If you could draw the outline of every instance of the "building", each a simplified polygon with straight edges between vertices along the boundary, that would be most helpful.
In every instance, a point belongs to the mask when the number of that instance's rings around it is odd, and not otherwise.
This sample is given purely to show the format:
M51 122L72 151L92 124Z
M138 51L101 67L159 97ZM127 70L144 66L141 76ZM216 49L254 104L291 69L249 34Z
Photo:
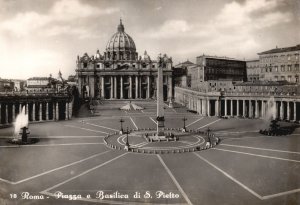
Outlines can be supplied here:
M199 80L200 82L212 80L221 80L242 81L246 81L247 79L246 68L246 62L244 61L225 57L209 56L203 54L202 56L198 56L196 59L196 64L200 66L198 67L200 68L194 69L195 75L199 76ZM194 73L191 74L193 77Z
M159 61L151 59L145 50L143 57L138 55L135 44L132 38L125 32L125 28L121 20L116 32L110 39L107 44L105 52L101 55L98 49L95 55L89 55L86 53L82 56L77 56L77 63L76 74L78 79L79 93L82 98L111 99L146 99L155 98L156 88L157 68L160 66ZM173 84L172 81L172 58L167 57L167 55L163 55L160 59L163 58L164 80L164 92L165 100L172 97Z
M283 81L294 82L299 83L299 62L300 44L295 46L290 47L278 48L273 49L259 53L258 52L259 57L260 69L260 80L271 81Z
M0 92L10 92L14 91L14 82L10 81L12 80L5 79L1 79L0 77Z
M260 69L260 64L259 59L254 59L256 60L250 60L246 61L247 75L247 81L253 82L258 81L259 81Z

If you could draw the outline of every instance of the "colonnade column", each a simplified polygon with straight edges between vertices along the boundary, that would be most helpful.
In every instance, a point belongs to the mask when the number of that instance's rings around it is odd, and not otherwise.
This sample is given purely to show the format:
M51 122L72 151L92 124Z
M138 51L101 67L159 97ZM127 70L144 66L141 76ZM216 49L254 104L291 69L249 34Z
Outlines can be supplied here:
M49 104L50 103L46 102L46 120L49 120Z
M123 76L120 76L120 85L121 83L120 88L120 99L123 99Z
M259 109L258 111L259 107L258 104L258 100L255 100L255 118L258 118L259 116Z
M104 83L104 77L102 76L100 77L101 87L101 97L104 98L106 97L104 96L105 94L104 95L105 91L104 88L105 90L104 85L105 81Z
M292 102L294 103L294 113L293 120L296 121L296 112L297 114L296 110L297 112L296 107L296 102Z
M132 76L129 76L129 97L131 100L132 96Z
M114 97L116 100L117 96L117 78L118 77L114 76Z
M290 103L291 102L287 101L287 120L290 120Z
M111 88L110 91L110 99L114 98L113 97L113 84L114 86L113 80L113 76L111 76L110 83Z
M236 113L239 118L239 100L235 101L237 102L237 112Z
M280 117L279 117L282 121L284 118L284 112L283 105L284 105L283 101L280 101Z
M243 110L242 111L243 113L242 114L244 118L246 115L246 110L245 106L246 108L246 103L244 99L243 102Z
M59 104L57 101L56 106L56 112L55 116L56 116L55 120L59 120Z
M5 124L8 124L8 104L6 104L5 107Z
M65 107L65 120L68 120L69 119L68 115L69 117L68 111L69 113L69 104L70 103L66 102Z
M230 108L230 116L233 117L233 99L231 99L230 102L231 103Z
M138 99L138 76L135 76L135 99Z
M219 100L216 100L215 105L215 116L219 116Z
M224 100L225 106L225 111L224 116L227 116L227 99Z
M172 97L172 77L170 76L168 76L168 98L171 99Z
M42 121L42 103L40 103L39 106L39 121Z
M36 108L35 103L33 103L32 112L32 121L35 121L36 120L35 117Z
M16 120L15 119L15 104L12 104L12 121Z
M150 76L147 76L147 98L150 98Z
M210 101L211 100L207 99L207 116L211 116L210 113Z

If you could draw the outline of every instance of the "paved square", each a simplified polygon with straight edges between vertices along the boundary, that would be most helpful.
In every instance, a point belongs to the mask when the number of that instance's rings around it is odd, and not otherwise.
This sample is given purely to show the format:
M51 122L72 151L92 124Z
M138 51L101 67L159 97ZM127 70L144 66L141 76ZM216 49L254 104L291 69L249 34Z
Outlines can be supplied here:
M221 143L213 148L197 152L176 154L153 154L131 153L107 147L104 142L104 137L120 130L120 118L124 120L123 129L140 129L156 127L156 112L155 101L138 101L134 103L146 108L141 111L121 111L116 108L125 102L117 101L115 102L106 102L98 108L97 113L90 117L75 118L69 121L50 122L30 124L31 137L37 137L41 140L35 145L15 146L6 142L11 135L13 128L0 129L0 204L130 204L237 204L279 205L286 204L292 205L300 204L300 130L296 129L292 135L271 137L261 135L257 131L269 124L261 120L239 119L221 119L214 117L204 117L188 112L181 107L171 109L166 107L166 128L183 128L183 117L187 118L186 125L187 129L198 130L205 130L209 127L215 134L221 138ZM22 199L22 196L30 198L44 198L42 199ZM183 145L184 141L177 144ZM142 144L147 147L152 145ZM136 140L140 144L144 142Z

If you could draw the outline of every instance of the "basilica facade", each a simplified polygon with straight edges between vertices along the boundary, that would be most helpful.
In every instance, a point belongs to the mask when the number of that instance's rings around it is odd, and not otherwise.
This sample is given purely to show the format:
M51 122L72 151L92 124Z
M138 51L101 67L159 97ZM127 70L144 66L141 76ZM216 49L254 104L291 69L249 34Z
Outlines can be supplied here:
M82 56L77 56L77 66L76 71L78 82L79 91L81 98L102 99L150 99L156 97L157 70L159 66L163 68L164 96L165 100L172 98L173 83L172 78L172 59L165 54L160 56L155 60L151 59L145 50L144 55L140 56L138 55L134 41L125 31L122 21L120 19L120 23L117 28L117 32L111 37L107 44L105 52L102 55L98 50L95 55L89 55L86 53Z

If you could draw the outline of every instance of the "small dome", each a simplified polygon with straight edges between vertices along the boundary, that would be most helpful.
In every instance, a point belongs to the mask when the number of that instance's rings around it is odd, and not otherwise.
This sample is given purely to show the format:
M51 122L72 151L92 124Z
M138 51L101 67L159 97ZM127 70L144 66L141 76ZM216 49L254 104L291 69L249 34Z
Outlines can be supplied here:
M149 55L147 54L147 50L146 52L145 50L144 55L142 59L145 61L151 61L151 59Z
M125 34L125 29L123 23L122 25L122 20L120 20L120 24L118 26L117 32L114 34L108 42L106 47L106 51L108 52L119 51L131 51L135 52L136 51L136 47L134 42L132 38L126 33Z

